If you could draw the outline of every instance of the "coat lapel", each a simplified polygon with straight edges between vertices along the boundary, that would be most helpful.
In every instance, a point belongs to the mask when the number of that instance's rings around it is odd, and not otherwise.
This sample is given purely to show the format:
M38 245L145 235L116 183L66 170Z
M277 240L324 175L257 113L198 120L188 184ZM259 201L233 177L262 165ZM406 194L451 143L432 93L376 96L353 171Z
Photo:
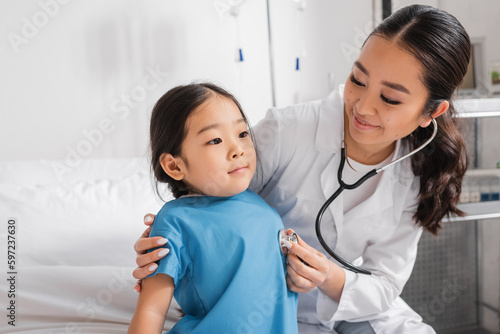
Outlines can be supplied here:
M339 90L332 93L323 101L320 107L320 116L318 121L315 142L315 149L320 152L331 153L331 157L320 175L321 186L325 201L335 192L338 187L337 174L338 165L340 161L341 136L343 128L343 102L342 98L343 92L343 85ZM326 243L334 250L338 239L342 234L343 210L342 195L335 199L325 212L321 224L321 231Z

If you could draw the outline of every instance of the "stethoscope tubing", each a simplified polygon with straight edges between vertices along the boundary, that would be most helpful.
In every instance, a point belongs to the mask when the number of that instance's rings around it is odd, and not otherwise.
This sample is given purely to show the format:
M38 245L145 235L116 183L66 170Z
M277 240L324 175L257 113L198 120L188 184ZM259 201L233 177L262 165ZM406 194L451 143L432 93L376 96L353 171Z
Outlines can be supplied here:
M346 184L342 179L342 175L346 159L345 152L344 141L342 141L341 156L339 167L337 175L339 186L335 192L327 199L320 209L316 218L315 226L317 238L320 243L327 253L347 269L356 273L371 275L371 272L365 269L353 265L335 253L327 244L324 240L321 233L321 221L324 213L330 205L340 194L345 189L349 190L357 188L367 180L389 167L393 166L398 163L408 158L424 148L426 146L434 139L437 133L438 127L436 120L431 118L434 128L433 133L429 139L417 148L382 167L372 170L367 173L356 182L352 184Z

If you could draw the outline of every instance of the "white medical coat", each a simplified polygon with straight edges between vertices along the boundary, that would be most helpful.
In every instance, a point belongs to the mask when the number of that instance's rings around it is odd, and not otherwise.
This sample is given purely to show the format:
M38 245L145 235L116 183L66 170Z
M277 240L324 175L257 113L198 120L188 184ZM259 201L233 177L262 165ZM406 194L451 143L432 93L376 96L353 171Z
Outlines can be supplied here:
M299 294L298 317L301 333L333 332L334 321L369 321L376 333L435 333L399 296L412 271L416 257L418 241L422 232L412 217L416 211L419 186L418 177L414 176L408 159L384 171L373 195L343 215L343 194L330 205L322 220L322 231L325 241L342 257L348 261L356 263L371 271L372 275L357 274L347 270L345 284L340 302L336 302L317 289L307 293ZM281 214L285 227L294 229L306 243L326 254L317 239L314 226L317 213L325 201L338 188L337 173L339 164L343 124L343 85L324 100L311 102L280 109L270 109L266 116L254 129L259 162L251 187ZM401 156L406 149L399 141L396 147L396 157Z

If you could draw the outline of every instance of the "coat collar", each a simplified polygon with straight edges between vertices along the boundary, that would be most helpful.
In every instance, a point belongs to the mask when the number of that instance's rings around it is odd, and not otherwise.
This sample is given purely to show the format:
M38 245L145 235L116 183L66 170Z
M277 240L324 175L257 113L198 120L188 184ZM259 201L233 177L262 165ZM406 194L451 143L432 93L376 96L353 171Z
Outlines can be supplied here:
M343 126L342 122L343 118L343 94L344 86L340 85L338 89L329 94L328 97L321 102L320 106L315 143L316 150L322 152L334 152L339 150L342 139L341 136L343 130Z

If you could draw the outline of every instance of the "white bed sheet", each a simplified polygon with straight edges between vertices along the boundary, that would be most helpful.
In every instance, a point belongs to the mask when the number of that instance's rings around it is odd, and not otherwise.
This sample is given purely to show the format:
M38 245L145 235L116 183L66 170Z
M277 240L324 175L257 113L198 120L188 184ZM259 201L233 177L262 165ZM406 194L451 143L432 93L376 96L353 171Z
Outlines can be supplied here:
M57 178L50 162L28 162L0 163L0 218L5 224L11 217L16 219L16 327L9 326L5 320L7 310L1 311L3 320L0 324L0 333L125 333L135 307L137 295L133 290L134 281L132 274L135 264L134 242L145 228L141 221L146 212L156 212L163 203L154 195L148 163L146 159L133 159L95 160L86 161L62 180ZM174 301L165 326L166 331L178 320L177 305ZM8 305L11 299L7 298L9 285L4 283L0 284L1 305ZM7 245L7 229L3 227L0 231L1 245ZM0 267L7 268L7 259L4 255L0 259Z

